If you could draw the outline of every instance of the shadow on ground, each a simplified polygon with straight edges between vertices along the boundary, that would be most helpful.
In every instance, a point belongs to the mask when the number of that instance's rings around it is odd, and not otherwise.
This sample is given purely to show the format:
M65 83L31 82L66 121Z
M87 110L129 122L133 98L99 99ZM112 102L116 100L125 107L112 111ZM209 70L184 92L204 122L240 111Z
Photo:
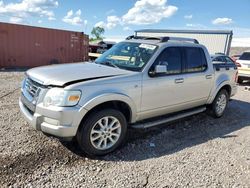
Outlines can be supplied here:
M109 161L138 161L153 158L157 158L165 155L169 155L187 148L195 146L217 138L228 139L238 136L232 133L245 127L250 125L250 103L237 100L232 100L223 117L218 119L215 119L204 113L180 120L167 125L161 125L157 127L143 130L130 129L128 132L127 141L123 147L112 153L104 157L98 158L99 159ZM81 157L85 157L76 144L72 143L65 143L62 144L71 151Z

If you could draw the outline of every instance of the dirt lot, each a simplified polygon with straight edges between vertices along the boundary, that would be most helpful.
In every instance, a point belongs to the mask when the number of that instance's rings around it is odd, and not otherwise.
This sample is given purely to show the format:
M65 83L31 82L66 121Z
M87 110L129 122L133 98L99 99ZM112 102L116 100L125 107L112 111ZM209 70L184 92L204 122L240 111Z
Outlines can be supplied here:
M248 51L250 50L250 47L232 47L230 51L230 56L235 55L241 55L243 52Z
M88 159L80 152L75 144L63 142L45 135L32 129L21 116L18 108L19 86L24 74L20 72L0 72L0 186L21 187L25 186L32 187L49 187L53 186L66 187L168 187L250 187L250 91L244 91L244 86L240 86L238 93L231 101L224 117L220 119L214 119L204 113L171 124L148 130L130 130L127 143L124 147L109 155L98 159Z

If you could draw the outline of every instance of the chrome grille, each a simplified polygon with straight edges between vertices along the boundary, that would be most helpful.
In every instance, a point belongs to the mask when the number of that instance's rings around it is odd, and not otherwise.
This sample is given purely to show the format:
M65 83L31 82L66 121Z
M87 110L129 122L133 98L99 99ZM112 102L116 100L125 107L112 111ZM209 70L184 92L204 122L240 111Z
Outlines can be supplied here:
M25 89L28 94L34 98L35 97L39 95L40 89L39 84L32 80L28 78L25 80L24 90Z

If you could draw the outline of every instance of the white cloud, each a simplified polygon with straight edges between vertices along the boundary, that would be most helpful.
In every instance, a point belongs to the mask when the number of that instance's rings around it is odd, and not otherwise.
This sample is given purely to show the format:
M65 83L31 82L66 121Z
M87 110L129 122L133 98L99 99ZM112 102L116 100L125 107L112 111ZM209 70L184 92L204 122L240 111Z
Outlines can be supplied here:
M119 17L115 16L108 16L106 22L102 21L99 22L95 24L95 27L101 27L107 29L111 29L115 27L119 24L123 24L121 23L121 19Z
M111 29L117 26L118 25L124 26L125 25L145 25L157 23L161 21L162 19L171 17L178 9L177 7L169 5L167 5L167 0L138 0L131 9L129 9L127 13L120 17L112 15L113 16L108 16L105 22L103 21L96 23L95 26L99 26L104 28Z
M197 23L188 23L187 22L186 27L191 27L197 29L203 29L207 28L207 27L201 24Z
M52 9L58 7L58 3L59 4L57 0L21 0L20 2L14 3L8 3L6 4L2 1L0 1L0 15L10 16L10 21L21 20L27 19L29 17L41 17L54 18L54 11L53 13Z
M81 10L79 9L80 10L76 11L75 15L77 16L81 16Z
M115 27L119 24L121 23L121 19L119 17L115 16L108 16L107 19L107 26L105 26L109 29L111 29Z
M186 26L189 27L193 27L194 25L195 24L191 24L187 23Z
M140 25L144 25L157 23L161 21L162 19L170 17L179 9L175 6L167 5L167 0L153 0L155 1L149 0L139 0L135 3L134 7L129 10L126 14L122 16L122 20L125 24Z
M123 30L126 31L132 31L132 29L131 28L127 26L128 27L124 27Z
M68 11L66 16L62 19L63 22L73 25L81 26L85 23L84 22L81 18L81 11L80 9L76 11L74 15L74 13L73 10Z
M42 20L38 20L39 25L41 22L42 24Z
M230 18L217 18L215 19L211 22L215 25L227 25L233 23L233 20Z
M16 17L11 17L9 21L11 22L9 23L22 23L24 20L22 18Z
M184 18L187 19L192 19L193 17L193 15L185 15Z
M95 27L100 27L105 28L106 24L102 21L101 21L97 23L96 22Z
M54 17L49 17L48 20L53 21L57 19Z
M112 9L108 11L107 10L106 15L114 14L116 11L113 9Z

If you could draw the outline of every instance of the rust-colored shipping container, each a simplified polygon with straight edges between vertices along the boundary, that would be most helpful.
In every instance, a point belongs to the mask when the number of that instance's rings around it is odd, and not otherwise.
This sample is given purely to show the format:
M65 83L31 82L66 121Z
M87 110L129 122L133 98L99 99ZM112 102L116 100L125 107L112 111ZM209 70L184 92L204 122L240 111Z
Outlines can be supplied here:
M88 60L88 49L89 41L88 36L81 32L76 32L54 29L36 27L21 25L5 23L0 23L0 68L8 68L29 67L33 67L52 64L61 63L81 62L82 61Z

